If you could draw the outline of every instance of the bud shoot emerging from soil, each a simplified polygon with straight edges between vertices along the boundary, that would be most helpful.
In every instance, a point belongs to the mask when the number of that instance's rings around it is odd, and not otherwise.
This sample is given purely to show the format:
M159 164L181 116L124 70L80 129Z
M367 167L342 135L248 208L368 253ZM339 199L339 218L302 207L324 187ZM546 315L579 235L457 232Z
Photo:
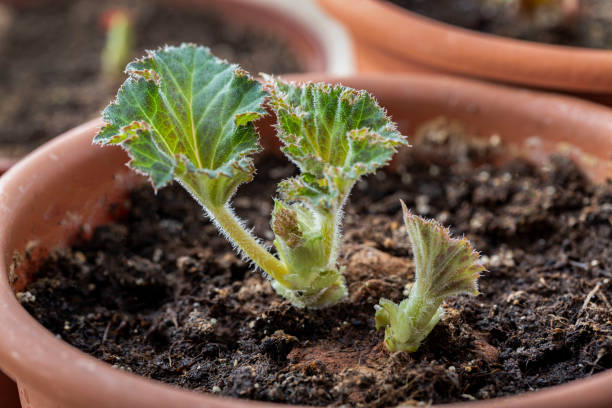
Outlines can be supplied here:
M434 220L426 220L410 212L402 202L405 223L414 256L415 270L415 280L408 297L398 304L383 298L376 307L375 321L377 329L385 327L385 344L390 352L400 351L414 352L443 316L444 311L441 305L445 298L464 293L478 295L477 280L484 268L478 261L479 256L466 239L451 238L448 230Z
M355 182L362 176L376 171L390 160L398 146L407 144L383 110L367 92L325 84L296 85L266 76L267 86L263 86L238 67L216 58L204 47L184 44L179 47L165 47L129 64L126 69L130 76L119 90L116 101L105 109L103 116L106 123L94 140L98 144L120 144L130 155L129 167L148 176L156 189L176 180L190 192L229 240L272 278L275 290L296 306L318 308L335 304L347 294L341 270L337 266L342 208ZM260 150L254 121L265 115L265 101L277 115L277 130L285 155L299 167L301 175L280 182L272 218L272 225L278 257L270 253L244 226L231 209L230 200L240 184L252 180L255 170L251 156Z
M117 8L106 13L103 17L103 24L106 31L106 41L101 57L101 66L103 75L107 78L112 79L120 78L123 72L124 67L129 60L133 52L134 32L132 17L126 9Z

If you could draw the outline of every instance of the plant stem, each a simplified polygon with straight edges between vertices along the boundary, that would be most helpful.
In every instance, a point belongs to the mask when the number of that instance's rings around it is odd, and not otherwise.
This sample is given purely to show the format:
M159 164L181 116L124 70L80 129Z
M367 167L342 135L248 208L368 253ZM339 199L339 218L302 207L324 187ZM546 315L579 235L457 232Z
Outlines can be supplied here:
M325 220L323 224L325 230L322 232L325 238L326 252L328 255L329 264L330 268L335 267L341 240L341 227L343 215L343 209L348 197L347 191L350 192L354 185L354 182L351 182L343 188L341 199L331 211L325 215Z
M391 351L404 351L413 352L417 350L422 342L436 325L444 313L441 307L442 299L438 298L430 299L426 293L423 293L417 282L412 288L408 297L400 303L398 310L402 322L395 326L393 342L387 344Z
M202 179L177 178L177 180L207 212L210 218L224 234L229 241L233 243L236 248L245 254L259 267L274 279L282 283L286 286L292 289L292 285L284 278L290 273L283 262L273 255L254 237L245 228L240 220L236 217L228 203L221 205L213 205L210 199L207 199L207 193L208 187L205 183L201 183Z
M335 211L330 211L332 212L322 214L323 221L321 223L321 228L320 232L323 237L323 244L325 249L325 253L327 257L328 266L332 267L335 265L335 261L338 243L337 229L338 225L337 215Z
M431 325L432 320L436 321L431 327L436 326L438 310L442 302L442 299L436 298L432 298L422 291L418 282L416 282L413 286L408 297L406 306L403 311L409 316L414 316L414 327L421 331L426 331L425 336L430 332L426 329Z
M213 206L207 207L213 219L223 231L237 247L241 250L254 262L274 279L288 287L292 285L284 278L288 273L286 266L262 246L243 226L227 205L222 206Z

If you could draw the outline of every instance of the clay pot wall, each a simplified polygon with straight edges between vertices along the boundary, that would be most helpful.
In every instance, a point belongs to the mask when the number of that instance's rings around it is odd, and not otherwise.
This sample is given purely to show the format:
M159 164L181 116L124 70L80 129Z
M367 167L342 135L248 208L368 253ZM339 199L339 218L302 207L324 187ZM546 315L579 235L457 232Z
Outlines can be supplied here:
M198 407L279 407L274 405L214 396L181 390L112 368L61 341L35 321L17 302L13 293L23 287L40 258L55 248L67 245L78 230L91 231L94 226L109 221L109 204L120 202L128 188L142 181L124 166L126 157L121 149L92 146L91 141L101 122L90 122L46 144L15 166L0 179L0 328L0 368L18 381L23 405L28 408L123 407L127 408ZM473 132L486 136L496 134L512 148L535 160L540 160L549 153L559 151L569 152L593 179L600 180L612 176L612 111L585 101L443 77L419 76L364 76L347 79L311 74L292 78L336 82L372 91L406 135L425 122L439 116L460 120ZM612 370L579 381L516 397L467 404L460 407L571 407L604 408L612 404ZM273 133L269 125L260 124L265 141L269 141Z

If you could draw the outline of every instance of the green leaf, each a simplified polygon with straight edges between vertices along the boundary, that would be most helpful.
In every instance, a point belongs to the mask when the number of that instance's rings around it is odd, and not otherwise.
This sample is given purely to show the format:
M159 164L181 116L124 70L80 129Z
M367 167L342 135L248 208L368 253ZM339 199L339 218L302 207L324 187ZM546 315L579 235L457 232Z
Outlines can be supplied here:
M277 115L278 125L278 136L283 144L282 150L300 169L303 175L311 180L296 181L300 184L306 183L323 193L335 194L342 200L357 179L363 175L375 172L379 168L387 164L400 145L407 145L407 141L397 130L395 125L370 94L340 85L333 85L321 83L310 83L299 85L266 76L267 88L270 93L269 105ZM298 197L299 193L282 189L281 192ZM295 183L287 183L284 187L295 186Z
M152 132L147 124L143 121L137 122L136 121L122 129L122 133L114 138L113 142L121 143L130 153L131 159L128 164L131 168L140 173L145 175L149 175L154 186L162 186L172 180L172 175L176 171L177 163L172 157L167 155L157 144Z
M262 86L241 69L213 56L207 48L184 43L179 47L167 47L151 52L144 58L128 64L126 71L130 76L120 88L116 100L105 109L103 116L106 124L94 140L98 144L121 144L131 156L130 167L149 176L155 187L162 187L173 179L177 179L199 193L200 198L220 206L230 198L240 183L251 180L254 172L251 155L259 150L258 137L253 122L266 113L262 106L267 95Z
M295 201L302 201L306 200L318 207L331 209L335 203L340 202L340 195L336 188L330 188L326 179L317 179L310 174L306 173L295 177L283 180L279 183L278 190L281 191L283 199L290 202Z

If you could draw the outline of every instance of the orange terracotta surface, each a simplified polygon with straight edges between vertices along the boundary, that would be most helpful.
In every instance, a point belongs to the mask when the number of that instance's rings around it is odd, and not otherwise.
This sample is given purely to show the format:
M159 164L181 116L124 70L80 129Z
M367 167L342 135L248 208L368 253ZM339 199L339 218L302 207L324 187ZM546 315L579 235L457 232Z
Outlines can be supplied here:
M453 74L542 89L548 89L574 93L612 104L612 51L578 48L523 41L468 30L423 17L383 0L352 0L349 7L346 0L316 0L323 8L347 27L354 39L359 72L412 72L416 69L424 71Z
M46 144L8 171L0 180L0 328L0 368L18 381L23 405L29 408L145 408L180 407L184 408L273 407L278 405L220 397L182 390L115 369L64 343L37 323L18 303L13 293L29 279L29 262L14 263L28 253L34 257L69 243L72 236L81 228L87 231L112 217L108 207L114 202L121 202L127 189L141 181L124 166L126 158L120 148L101 148L90 144L100 122L90 122ZM570 151L594 180L612 176L612 110L587 102L574 99L444 77L376 75L346 79L304 74L293 79L326 80L372 91L407 135L423 122L442 116L463 121L470 130L487 137L495 133L507 143L535 160L541 160L548 152ZM506 407L604 408L612 406L612 370L582 380L515 397L456 405L464 407ZM273 133L269 126L261 124L266 142Z

